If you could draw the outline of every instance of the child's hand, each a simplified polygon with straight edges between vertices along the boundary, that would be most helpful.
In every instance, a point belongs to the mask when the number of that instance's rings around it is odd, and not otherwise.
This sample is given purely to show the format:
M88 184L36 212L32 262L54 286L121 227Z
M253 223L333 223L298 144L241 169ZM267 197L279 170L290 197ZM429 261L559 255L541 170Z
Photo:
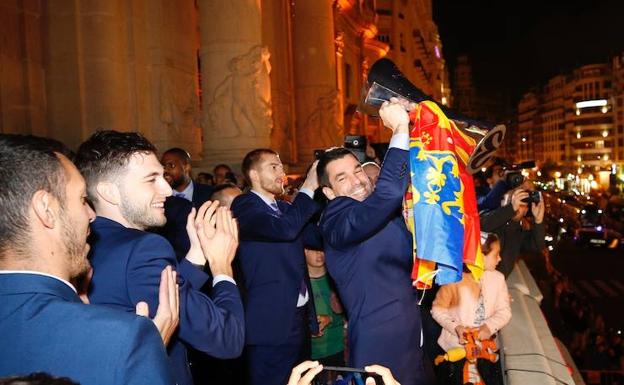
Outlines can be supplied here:
M459 339L459 343L462 344L462 345L467 343L467 341L465 337L465 332L466 334L469 330L470 329L461 325L460 325L455 328L455 331Z
M479 340L485 340L491 338L492 334L493 334L490 330L488 326L485 324L483 324L479 329L479 334L478 336Z

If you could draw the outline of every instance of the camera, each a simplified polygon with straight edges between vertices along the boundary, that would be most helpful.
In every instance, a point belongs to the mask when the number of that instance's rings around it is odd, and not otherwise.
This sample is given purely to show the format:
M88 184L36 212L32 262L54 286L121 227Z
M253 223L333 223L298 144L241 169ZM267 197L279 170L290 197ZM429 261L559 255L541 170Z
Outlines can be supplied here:
M528 204L535 203L537 203L536 204L540 202L540 196L541 196L539 191L527 191L529 197L522 199L522 202L524 202Z
M361 163L365 162L366 158L367 139L365 136L355 135L346 135L344 141L344 147L350 150L357 158Z
M505 171L505 181L510 190L518 187L523 183L525 179L520 170L534 168L536 163L533 161L526 161L519 164L514 164L508 165L504 167Z

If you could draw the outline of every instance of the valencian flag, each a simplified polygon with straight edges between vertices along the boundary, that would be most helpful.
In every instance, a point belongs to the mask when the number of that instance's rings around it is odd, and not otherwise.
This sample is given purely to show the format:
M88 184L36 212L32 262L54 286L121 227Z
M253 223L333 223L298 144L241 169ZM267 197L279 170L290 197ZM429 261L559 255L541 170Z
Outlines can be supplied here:
M447 118L438 105L430 101L423 101L409 114L413 126L410 132L410 149L411 183L405 197L406 220L414 240L414 268L412 274L414 286L420 289L430 288L434 279L440 285L460 281L462 277L462 263L466 262L475 277L479 279L483 270L483 257L480 246L480 232L475 190L472 177L466 170L466 165L476 145L476 141L459 130L454 121Z

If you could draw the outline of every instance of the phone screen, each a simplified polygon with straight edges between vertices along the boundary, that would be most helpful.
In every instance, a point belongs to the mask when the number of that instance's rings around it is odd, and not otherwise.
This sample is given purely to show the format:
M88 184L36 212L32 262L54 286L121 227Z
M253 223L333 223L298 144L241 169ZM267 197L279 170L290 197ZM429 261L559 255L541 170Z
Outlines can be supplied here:
M327 384L336 385L365 385L366 378L371 377L374 379L376 384L383 384L380 376L374 373L370 373L360 368L324 366L322 372L318 374L313 382L313 385L323 385Z

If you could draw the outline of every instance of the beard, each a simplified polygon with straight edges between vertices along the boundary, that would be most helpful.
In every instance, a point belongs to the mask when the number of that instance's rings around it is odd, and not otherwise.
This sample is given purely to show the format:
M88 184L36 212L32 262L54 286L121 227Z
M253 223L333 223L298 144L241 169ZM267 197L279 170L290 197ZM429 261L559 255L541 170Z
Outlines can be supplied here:
M88 230L82 235L79 231L81 227L78 223L74 223L69 216L66 210L63 210L60 219L62 238L62 242L67 256L70 262L70 278L74 278L86 275L89 271L91 267L90 263L87 257L89 247L86 240Z
M131 194L129 194L122 188L120 188L121 194L121 199L120 210L123 217L134 227L142 230L153 227L160 227L164 226L166 222L166 218L163 212L158 211L149 205L142 205L138 202L133 201Z
M277 196L284 194L284 185L283 183L279 183L275 180L266 178L268 179L261 180L261 185L262 189L273 194Z
M172 188L172 189L176 189L180 186L184 184L185 180L183 173L176 178L175 178L170 174L165 174L166 177L170 178L170 181L168 180L169 183Z

